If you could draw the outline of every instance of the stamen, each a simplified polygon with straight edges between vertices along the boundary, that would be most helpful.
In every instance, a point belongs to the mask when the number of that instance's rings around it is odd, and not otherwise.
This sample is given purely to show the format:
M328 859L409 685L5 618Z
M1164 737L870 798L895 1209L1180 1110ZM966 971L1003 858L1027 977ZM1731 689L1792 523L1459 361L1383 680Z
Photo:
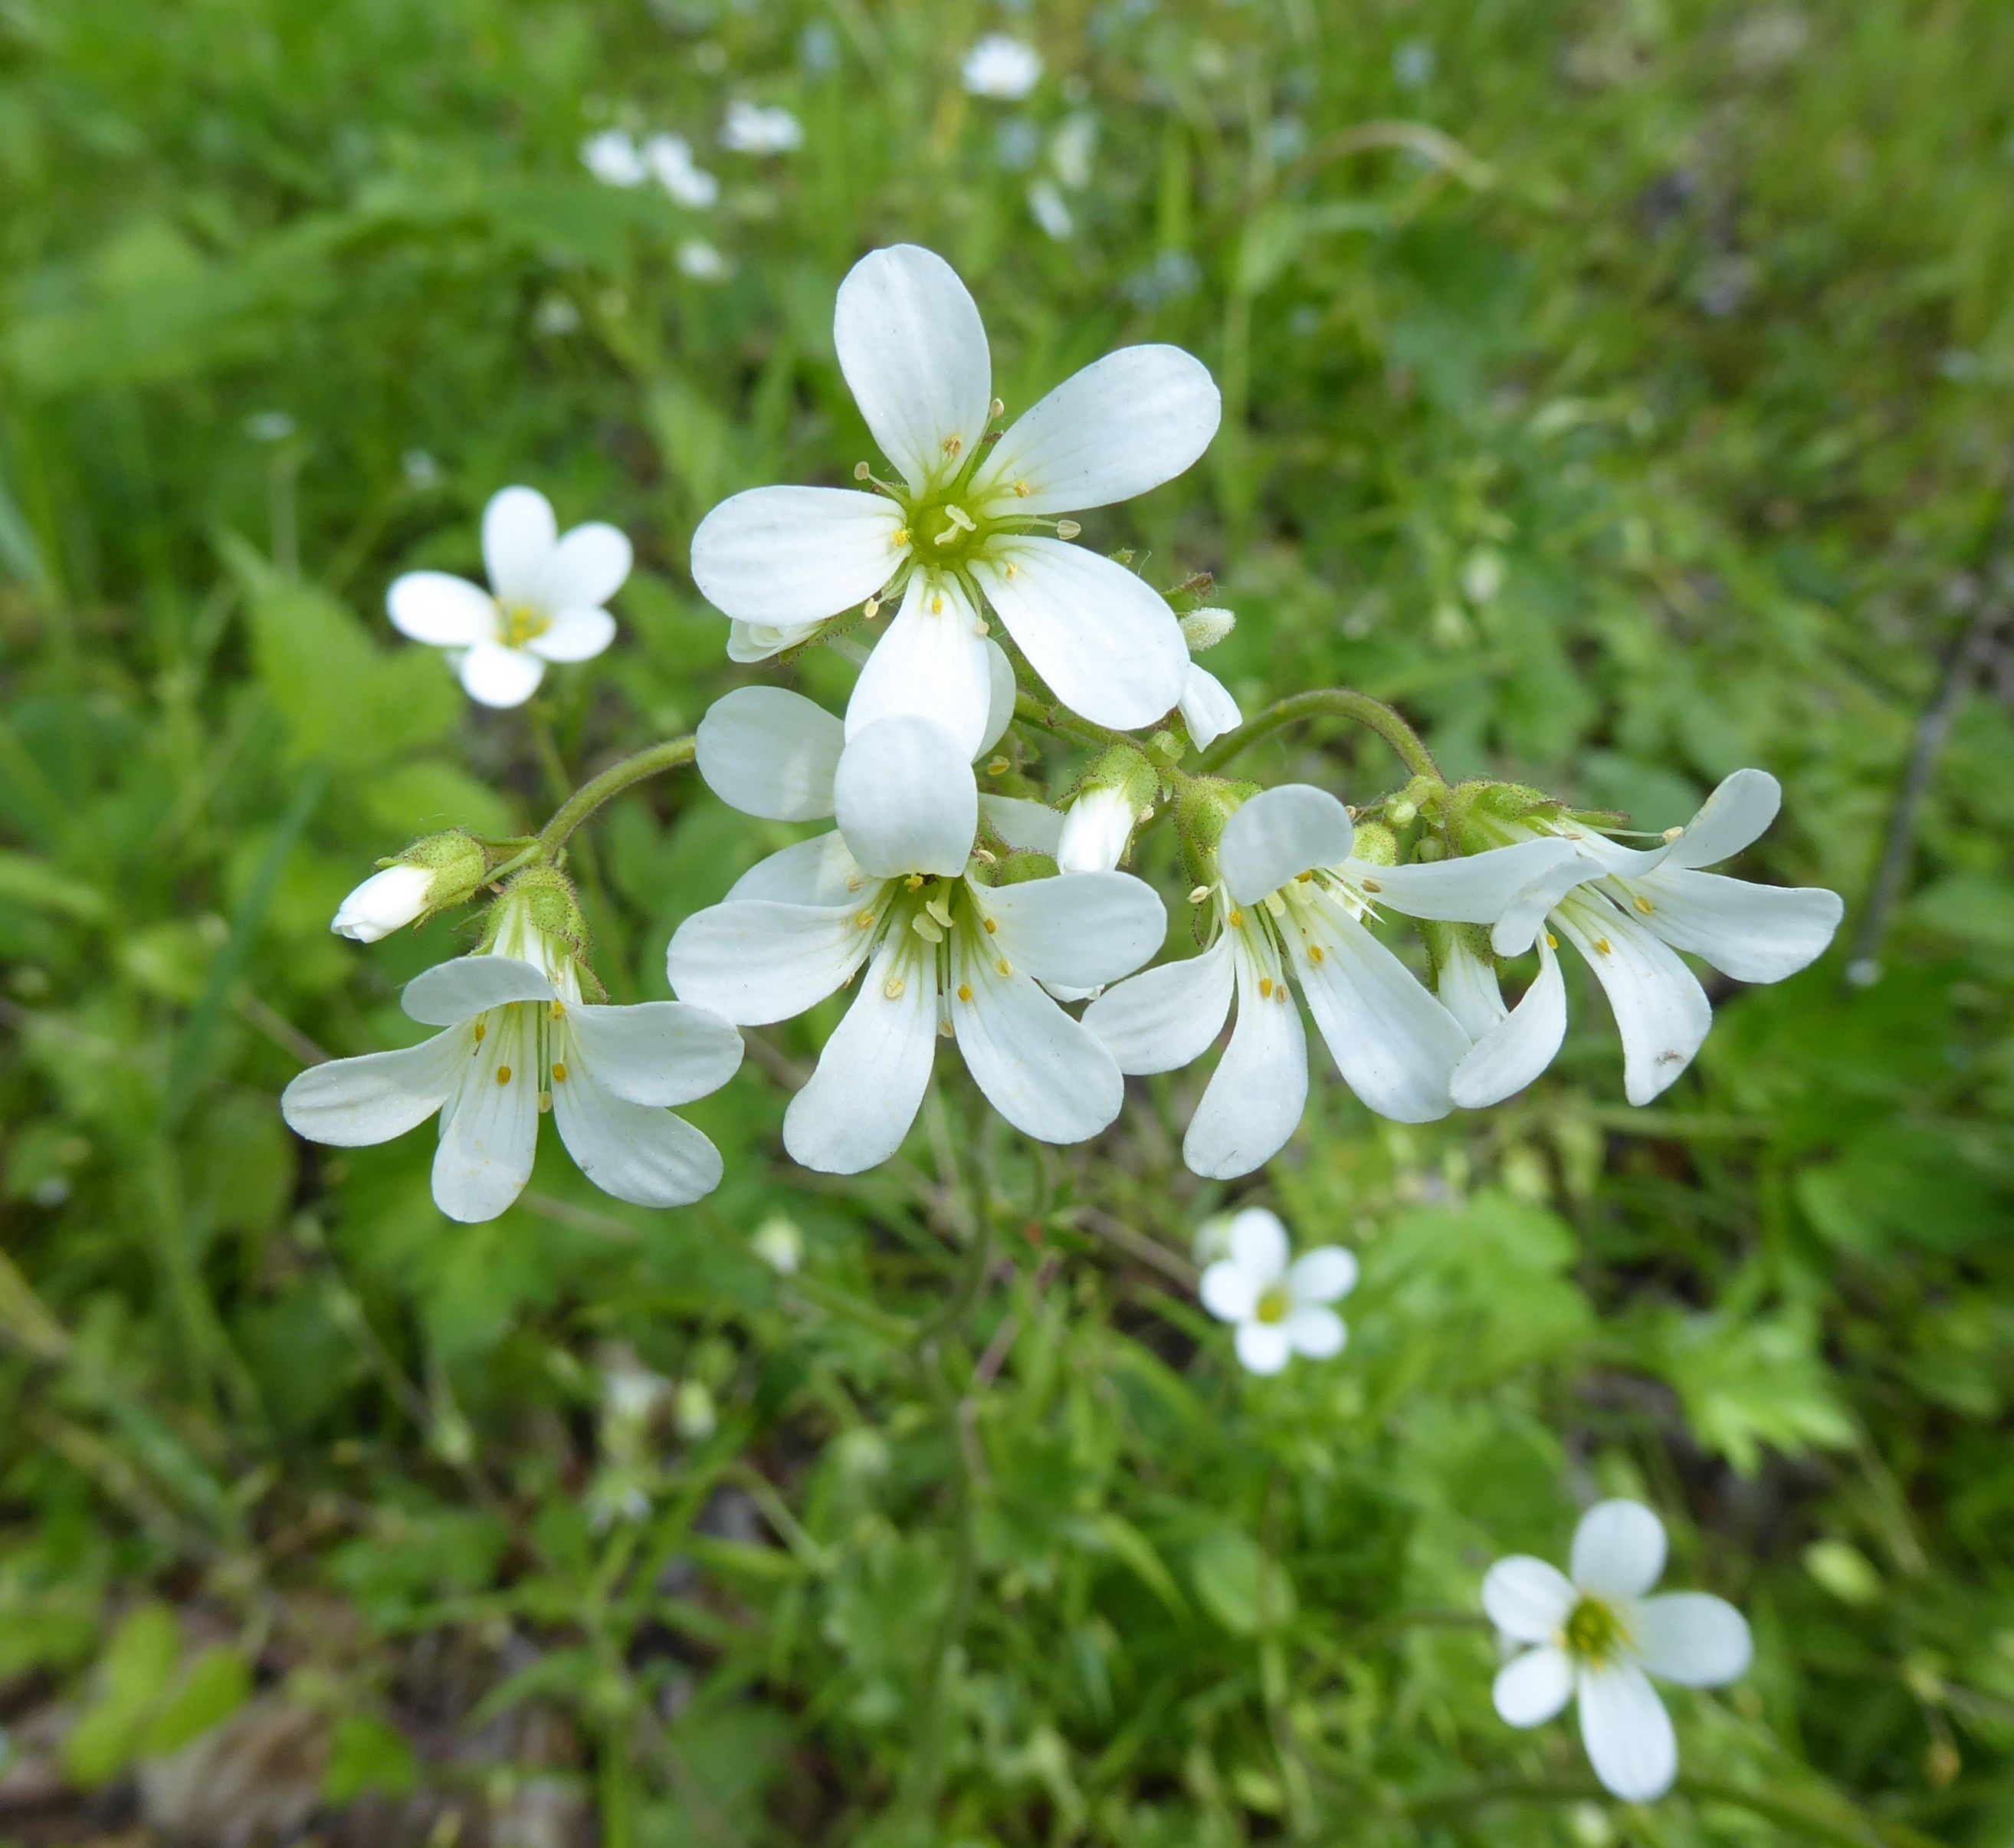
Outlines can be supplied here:
M944 609L944 601L941 594L934 593L931 599L930 611L934 615L943 615Z
M1274 999L1283 1005L1289 1000L1289 991L1287 983L1283 980L1276 985L1274 993Z
M1283 919L1286 914L1285 902L1281 892L1277 891L1267 895L1262 902L1266 910L1276 919Z
M973 632L978 637L984 637L990 634L990 626L982 616L976 619L973 626Z
M856 928L863 931L870 928L874 920L874 913L871 908L858 913L854 920Z
M1212 889L1209 886L1199 885L1192 888L1188 895L1188 901L1192 905L1200 905L1206 902L1210 896Z
M1080 523L1071 519L1059 520L1055 529L1057 536L1061 540L1071 540L1079 536L1082 530Z
M948 1039L955 1038L955 1030L949 1017L940 1017L937 1029L939 1036Z
M1241 909L1235 908L1228 914L1227 922L1232 928L1243 928L1245 921L1244 913Z
M880 599L877 594L869 597L862 606L864 619L870 622L877 619L880 607Z
M857 481L864 482L871 479L871 470L869 464L863 459L856 464L853 473L853 478Z
M892 543L894 550L901 551L908 548L911 544L911 535L906 526L898 529L893 536Z
M997 933L998 927L997 921L990 917L984 920L984 928L989 935Z
M961 453L962 447L962 440L959 436L954 435L945 438L942 447L946 457L955 458Z
M1557 938L1553 933L1547 931L1545 935L1545 938L1547 947L1551 949L1555 949L1558 947Z
M1682 836L1686 830L1682 827L1672 827L1664 831L1661 838L1668 845L1674 842Z
M1017 574L1017 565L1011 560L1005 563L1003 572L1004 577L1011 581Z
M856 892L861 890L864 883L864 876L856 874L848 877L845 882L846 888L850 892Z
M956 990L957 996L960 1002L969 1003L973 998L973 991L969 985L961 983Z
M550 1114L553 1107L552 1100L549 1093L542 1091L538 1095L537 1107L540 1114Z
M1013 974L1012 966L1005 957L998 960L995 965L998 973L1003 977L1010 976Z
M1005 756L997 755L990 760L986 766L987 774L996 777L1006 773L1011 767L1010 761Z
M1326 951L1320 943L1310 943L1307 946L1307 955L1311 963L1320 964L1326 960Z
M563 1017L564 1011L564 1003L556 997L550 1004L549 1013L549 1019L557 1021Z
M1655 906L1652 901L1644 895L1639 894L1633 898L1634 908L1640 913L1647 917L1654 914Z
M884 983L883 992L886 998L891 1001L899 999L905 992L905 984L903 979L898 977L891 978Z
M926 882L926 876L920 873L912 873L905 877L904 883L906 889L912 892L920 889Z
M1012 490L1016 497L1027 498L1031 492L1030 485L1025 479L1018 479L1013 483Z
M496 1074L496 1081L500 1085L507 1085L511 1076L511 1068L507 1065L502 1065L498 1068Z
M1604 956L1612 953L1612 947L1608 939L1604 937L1596 939L1594 946L1598 953Z
M1361 888L1365 892L1374 894L1381 892L1382 889L1381 886L1378 882L1367 879L1361 881Z
M475 1024L473 1035L475 1042L479 1045L486 1035L487 1028L485 1022L479 1020Z
M555 1061L551 1067L551 1075L555 1082L565 1082L567 1076L567 1071L564 1062Z
M998 420L1004 415L1005 407L1003 400L995 396L991 401L989 407L989 420Z
M1270 977L1262 977L1259 983L1259 992L1262 998L1268 999L1271 997L1275 985Z

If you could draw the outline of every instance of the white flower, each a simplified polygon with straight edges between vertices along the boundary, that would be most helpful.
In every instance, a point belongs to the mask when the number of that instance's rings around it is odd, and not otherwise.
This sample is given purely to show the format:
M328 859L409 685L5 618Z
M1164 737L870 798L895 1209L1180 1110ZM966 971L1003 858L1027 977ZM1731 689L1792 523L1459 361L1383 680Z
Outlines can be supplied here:
M1234 698L1214 675L1192 660L1189 666L1178 705L1192 743L1199 749L1206 749L1216 738L1242 723L1242 715Z
M1132 799L1123 788L1099 785L1084 792L1066 810L1054 854L1059 870L1067 873L1107 872L1118 867L1137 821Z
M1042 68L1041 57L1032 46L1004 34L993 33L983 37L969 49L960 66L964 88L971 95L1002 101L1017 101L1027 96L1040 78Z
M955 1039L981 1093L1013 1126L1039 1141L1073 1143L1098 1133L1119 1114L1123 1082L1110 1054L1043 989L1045 981L1089 989L1141 966L1163 941L1166 917L1151 888L1120 872L1052 877L992 888L968 875L982 807L966 752L943 729L909 715L880 719L847 740L840 722L793 693L753 687L729 695L711 709L699 730L699 766L711 788L744 812L783 820L837 815L836 831L781 850L750 870L720 904L685 921L671 942L667 963L675 990L747 1025L799 1014L866 970L857 996L785 1115L784 1144L796 1161L824 1172L858 1172L894 1154L919 1107L940 1035Z
M717 1413L711 1390L701 1381L689 1380L679 1383L674 1397L673 1421L679 1434L690 1441L701 1442L712 1436L717 1428Z
M1027 201L1030 214L1039 227L1055 242L1066 242L1074 234L1074 217L1055 185L1048 179L1038 179L1031 183L1027 190Z
M1162 597L1131 571L1055 536L1077 531L1055 515L1126 500L1174 478L1203 453L1221 414L1218 391L1200 361L1167 345L1124 347L1078 372L1025 413L993 444L984 442L994 417L989 347L976 304L951 267L930 251L903 245L873 252L854 267L838 291L834 334L841 368L871 430L901 479L883 493L814 487L770 486L739 493L710 511L693 540L692 571L701 591L733 622L731 656L758 660L812 637L824 621L869 599L901 602L858 679L847 712L848 734L897 712L930 717L969 750L980 735L987 710L987 609L996 615L1061 703L1098 723L1128 730L1155 721L1177 703L1189 667L1178 624Z
M801 1268L803 1254L802 1236L794 1222L781 1214L774 1214L758 1225L751 1237L751 1247L759 1259L780 1276L793 1276Z
M1442 996L1477 1041L1453 1078L1453 1096L1466 1108L1493 1104L1528 1085L1550 1062L1565 1034L1566 992L1554 952L1564 936L1585 959L1606 992L1624 1043L1626 1098L1636 1106L1650 1103L1684 1071L1711 1028L1711 1003L1677 951L1690 952L1737 981L1773 983L1801 971L1828 947L1844 912L1840 896L1824 888L1765 886L1700 870L1744 849L1766 830L1780 808L1781 786L1765 771L1737 770L1716 788L1689 824L1650 850L1628 849L1572 819L1493 824L1502 839L1565 839L1577 857L1546 870L1496 922L1492 944L1500 956L1537 947L1540 971L1515 1009L1506 1010L1493 971L1467 951L1441 978Z
M490 590L446 572L423 571L403 574L389 587L388 610L394 626L412 640L447 649L468 694L482 704L502 708L521 705L538 688L547 663L582 662L603 652L615 636L615 619L603 606L627 579L633 552L626 536L611 525L593 522L557 535L553 508L536 490L519 486L503 489L489 501L482 519L482 544Z
M718 179L695 163L690 143L682 136L660 132L648 137L640 152L650 174L677 203L703 210L715 204L719 193Z
M710 282L722 280L729 272L728 263L719 249L706 239L690 239L681 242L676 251L676 261L681 273L694 280Z
M331 923L331 930L356 942L373 943L415 921L425 913L435 873L429 868L400 863L380 870L355 888L342 901Z
M1648 1508L1621 1499L1597 1504L1580 1520L1573 1540L1569 1577L1530 1556L1510 1556L1492 1566L1482 1587L1485 1611L1503 1633L1525 1647L1498 1672L1493 1695L1500 1716L1522 1728L1544 1724L1577 1696L1583 1742L1602 1785L1625 1800L1647 1801L1668 1790L1678 1769L1672 1724L1646 1674L1689 1687L1719 1687L1745 1673L1753 1652L1749 1627L1740 1613L1720 1598L1690 1592L1647 1595L1663 1571L1666 1547L1663 1527Z
M1345 1324L1328 1304L1347 1294L1356 1281L1357 1265L1351 1253L1336 1247L1317 1247L1292 1262L1287 1230L1275 1215L1263 1207L1245 1209L1232 1217L1224 1235L1227 1254L1210 1264L1200 1280L1203 1306L1217 1319L1236 1325L1235 1344L1239 1361L1249 1371L1265 1376L1279 1373L1295 1353L1311 1358L1329 1358L1341 1351L1347 1336Z
M778 106L765 107L741 99L730 102L719 138L721 145L729 151L756 156L768 156L792 152L801 145L804 131L797 117L787 108Z
M639 186L649 177L650 167L643 153L627 131L613 127L597 133L583 142L579 152L582 163L592 176L604 184L623 188Z
M1571 851L1559 841L1534 842L1437 863L1385 867L1351 859L1354 831L1346 807L1329 793L1306 784L1280 786L1252 796L1226 823L1218 852L1219 881L1198 899L1211 906L1212 938L1199 956L1154 968L1116 985L1087 1010L1084 1023L1109 1046L1124 1072L1173 1071L1201 1057L1215 1041L1237 996L1237 1018L1227 1048L1203 1094L1184 1139L1184 1158L1197 1174L1224 1179L1251 1172L1285 1145L1304 1110L1308 1080L1305 1032L1290 983L1297 984L1346 1083L1372 1111L1401 1121L1430 1121L1450 1111L1450 1078L1471 1043L1457 1021L1367 928L1363 919L1377 906L1423 918L1491 922L1532 880Z
M714 1014L671 1001L619 1007L583 1003L571 949L531 925L521 905L510 906L491 949L427 970L405 988L402 1003L412 1018L446 1030L413 1047L331 1061L300 1073L282 1094L282 1112L295 1132L311 1140L349 1147L389 1141L440 1112L440 1141L432 1175L435 1200L448 1217L468 1223L493 1218L510 1207L530 1178L540 1114L550 1109L564 1143L586 1177L614 1197L643 1206L686 1204L711 1190L722 1176L721 1159L708 1139L667 1109L715 1091L736 1069L744 1050L739 1034Z

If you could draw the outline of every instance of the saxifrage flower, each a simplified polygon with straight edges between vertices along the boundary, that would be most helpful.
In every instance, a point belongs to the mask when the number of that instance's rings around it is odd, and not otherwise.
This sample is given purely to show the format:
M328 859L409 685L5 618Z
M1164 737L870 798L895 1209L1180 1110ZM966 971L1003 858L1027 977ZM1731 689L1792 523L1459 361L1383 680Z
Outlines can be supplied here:
M1328 1358L1341 1351L1347 1335L1343 1321L1329 1305L1348 1294L1355 1285L1358 1265L1351 1253L1334 1246L1317 1247L1294 1259L1287 1229L1275 1213L1264 1207L1248 1207L1233 1215L1224 1235L1226 1254L1209 1265L1200 1281L1202 1305L1217 1319L1235 1326L1235 1346L1239 1361L1249 1371L1262 1375L1278 1374L1295 1354L1311 1358Z

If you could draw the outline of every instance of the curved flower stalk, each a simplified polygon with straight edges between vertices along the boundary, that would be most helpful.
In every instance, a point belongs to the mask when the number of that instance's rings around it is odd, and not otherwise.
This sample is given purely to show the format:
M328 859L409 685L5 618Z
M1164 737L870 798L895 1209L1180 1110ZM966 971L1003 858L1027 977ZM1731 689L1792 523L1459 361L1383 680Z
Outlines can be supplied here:
M564 1143L583 1173L604 1192L640 1206L688 1204L713 1190L722 1176L722 1159L708 1139L669 1110L717 1090L737 1069L744 1050L740 1034L719 1016L682 1002L611 1007L583 1001L575 936L541 928L533 917L545 894L558 891L550 875L501 901L494 938L482 952L434 967L407 984L401 1003L413 1019L445 1030L413 1047L334 1060L300 1073L282 1094L281 1111L295 1132L311 1140L348 1147L389 1141L440 1113L440 1141L432 1172L434 1197L443 1213L467 1223L495 1218L514 1202L532 1174L539 1117L550 1109Z
M969 753L981 737L987 711L987 611L997 616L1060 702L1095 723L1127 729L1152 723L1178 703L1190 666L1177 622L1159 594L1119 563L1070 544L1077 526L1056 516L1131 499L1178 475L1199 457L1218 427L1220 396L1201 362L1172 346L1125 347L1081 370L998 435L988 345L976 303L954 271L935 253L906 244L873 252L855 266L839 289L833 330L840 366L871 431L900 478L867 490L781 486L748 490L711 510L693 537L691 569L702 593L734 623L729 651L736 660L759 660L812 638L827 620L856 605L901 601L856 684L846 716L849 736L882 716L913 713L934 719Z
M1146 971L1116 985L1089 1008L1084 1021L1130 1074L1175 1070L1204 1055L1237 1003L1231 1039L1197 1107L1184 1140L1184 1161L1199 1175L1226 1179L1251 1172L1282 1148L1301 1118L1309 1085L1305 1035L1293 989L1299 988L1347 1085L1374 1111L1403 1122L1434 1121L1453 1108L1449 1081L1471 1042L1456 1018L1368 929L1364 920L1378 907L1421 918L1492 922L1543 870L1573 856L1568 843L1534 841L1464 858L1394 867L1352 858L1356 832L1346 808L1331 794L1310 785L1290 784L1252 795L1224 824L1216 879L1191 895L1209 909L1209 942L1199 956Z
M1596 1774L1607 1789L1628 1801L1649 1801L1668 1791L1677 1774L1677 1742L1669 1717L1648 1678L1654 1675L1682 1685L1709 1688L1731 1683L1746 1671L1753 1652L1749 1627L1739 1612L1718 1597L1693 1592L1649 1595L1663 1572L1667 1545L1662 1526L1651 1510L1629 1500L1598 1503L1582 1518L1573 1538L1569 1575L1531 1556L1512 1556L1493 1566L1482 1584L1482 1602L1491 1620L1519 1649L1497 1674L1493 1695L1499 1715L1514 1727L1542 1725L1576 1698L1583 1741Z
M1200 1298L1210 1315L1236 1327L1234 1341L1238 1360L1249 1371L1264 1376L1279 1373L1294 1355L1317 1359L1332 1358L1346 1345L1346 1329L1341 1317L1329 1306L1353 1289L1358 1272L1356 1258L1340 1247L1320 1246L1293 1259L1288 1232L1276 1215L1265 1207L1249 1207L1233 1215L1222 1234L1226 1254L1209 1264L1200 1279Z
M1475 827L1500 841L1565 840L1575 856L1537 878L1496 921L1491 942L1500 956L1536 947L1540 971L1514 1010L1505 1008L1493 970L1474 946L1459 944L1440 975L1440 995L1476 1040L1453 1080L1456 1101L1471 1108L1498 1102L1531 1082L1556 1054L1566 1029L1566 993L1555 952L1562 937L1579 953L1605 990L1624 1044L1626 1098L1640 1107L1654 1100L1686 1070L1711 1025L1711 1001L1678 952L1693 953L1729 977L1758 984L1781 981L1807 967L1829 946L1843 914L1843 901L1829 889L1762 885L1703 870L1741 852L1765 833L1781 807L1781 785L1765 771L1746 768L1724 779L1687 825L1651 849L1625 849L1580 819L1559 813L1477 819Z
M537 690L548 664L586 661L604 651L615 636L615 620L602 605L622 587L632 566L632 548L626 536L610 524L593 522L558 535L554 510L543 495L529 487L513 486L493 495L483 515L482 540L489 590L451 574L430 570L406 573L393 581L388 591L388 609L392 624L410 639L446 650L471 698L500 709L521 705Z
M1106 1048L1044 990L1045 981L1091 989L1136 969L1158 949L1166 929L1161 901L1143 882L1116 872L984 883L988 856L976 857L980 803L966 752L948 731L912 716L876 720L836 751L831 729L772 773L759 752L708 748L712 714L701 731L701 769L718 792L756 813L835 814L837 830L770 856L739 881L726 901L686 920L671 940L667 964L675 991L745 1025L778 1021L804 1011L866 971L858 992L784 1117L784 1146L804 1165L832 1172L860 1172L895 1154L921 1104L940 1034L954 1039L982 1093L1008 1121L1034 1139L1067 1144L1097 1134L1119 1114L1123 1080Z

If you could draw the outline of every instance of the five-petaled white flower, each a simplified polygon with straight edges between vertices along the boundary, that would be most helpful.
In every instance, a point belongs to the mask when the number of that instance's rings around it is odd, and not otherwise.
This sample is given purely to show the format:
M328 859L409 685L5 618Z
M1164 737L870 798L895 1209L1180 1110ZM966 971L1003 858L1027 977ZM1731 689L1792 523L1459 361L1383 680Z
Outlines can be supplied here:
M1237 1018L1227 1050L1205 1091L1184 1137L1184 1158L1197 1174L1227 1179L1256 1169L1286 1143L1303 1114L1309 1083L1305 1034L1288 977L1298 985L1346 1083L1372 1111L1401 1121L1431 1121L1450 1111L1450 1077L1471 1043L1453 1015L1365 926L1364 918L1377 907L1434 920L1493 922L1516 894L1572 849L1563 841L1528 842L1467 857L1388 868L1351 858L1355 831L1346 807L1331 794L1307 784L1288 784L1260 792L1240 806L1225 824L1218 852L1219 880L1198 898L1211 906L1211 941L1199 956L1149 970L1114 987L1088 1009L1084 1019L1129 1074L1172 1071L1199 1058L1217 1038L1236 996Z
M964 88L972 95L996 100L1017 101L1027 97L1041 76L1042 63L1036 48L1007 34L996 32L984 35L969 48L962 63L961 74Z
M1485 1610L1502 1633L1524 1647L1497 1674L1493 1695L1498 1713L1512 1726L1532 1728L1552 1718L1577 1696L1582 1740L1602 1785L1625 1800L1647 1801L1665 1792L1677 1774L1677 1744L1670 1719L1647 1675L1694 1688L1725 1685L1745 1673L1753 1652L1749 1627L1739 1612L1720 1598L1693 1592L1648 1595L1665 1565L1665 1534L1655 1514L1637 1502L1615 1499L1596 1505L1581 1520L1573 1538L1569 1576L1531 1556L1512 1556L1492 1566L1482 1587Z
M729 103L719 138L721 145L728 151L761 156L793 152L802 145L803 127L791 110L780 106L764 106L744 99L737 99Z
M699 210L710 208L718 201L719 186L715 176L696 165L690 143L683 136L661 131L648 137L641 147L640 156L653 177L675 202Z
M921 1104L940 1034L955 1039L980 1091L1008 1121L1036 1140L1071 1143L1098 1133L1119 1114L1123 1081L1109 1052L1045 991L1045 981L1087 990L1139 967L1161 944L1166 922L1159 899L1141 881L1116 871L989 886L972 874L981 804L966 752L944 729L910 715L880 719L847 740L840 721L783 690L751 687L729 696L711 710L699 731L699 767L714 790L743 811L781 820L837 816L837 830L776 852L744 875L723 902L686 920L671 940L667 963L675 991L747 1025L799 1014L866 970L858 993L784 1118L785 1147L804 1165L833 1172L860 1172L895 1154Z
M1314 1248L1292 1260L1288 1232L1276 1215L1264 1207L1249 1207L1233 1215L1224 1235L1227 1254L1209 1265L1201 1278L1200 1294L1204 1306L1217 1319L1235 1325L1235 1345L1239 1361L1249 1371L1262 1375L1278 1374L1295 1353L1309 1358L1328 1358L1341 1351L1346 1337L1346 1325L1329 1304L1346 1295L1356 1283L1357 1262L1349 1251L1331 1245Z
M977 305L950 265L927 249L903 245L871 253L853 267L838 292L834 334L840 367L875 438L901 478L877 490L776 486L739 493L708 513L693 540L692 572L703 594L733 621L730 655L756 661L808 640L825 621L859 604L900 599L899 609L860 673L846 716L849 737L879 718L906 713L931 718L968 751L978 742L987 714L989 608L1063 705L1099 723L1129 730L1156 720L1178 702L1190 669L1177 620L1155 590L1120 565L1055 535L1077 532L1056 515L1121 501L1170 480L1198 459L1217 429L1221 404L1208 371L1194 357L1168 345L1125 347L1082 369L994 438L990 351Z
M496 1218L515 1200L532 1172L539 1116L550 1108L566 1147L587 1178L613 1197L648 1207L685 1205L712 1190L722 1175L722 1160L709 1139L669 1110L717 1090L737 1069L744 1049L739 1032L715 1014L680 1002L611 1006L583 1003L572 946L539 931L509 899L490 949L435 967L407 985L401 1001L412 1018L446 1030L410 1048L333 1060L300 1073L282 1094L283 1114L298 1134L317 1142L350 1147L391 1140L440 1112L440 1139L432 1174L434 1199L448 1217L468 1223Z
M1485 1107L1522 1089L1550 1063L1565 1035L1567 996L1555 952L1562 935L1581 953L1606 992L1624 1043L1627 1100L1637 1106L1650 1103L1683 1073L1711 1028L1711 1002L1677 951L1690 952L1737 981L1779 981L1804 968L1828 947L1844 912L1839 895L1822 888L1775 888L1700 870L1745 849L1769 827L1781 806L1780 785L1767 772L1747 768L1725 778L1683 829L1651 849L1628 849L1575 819L1489 824L1503 840L1566 839L1577 857L1546 870L1496 920L1492 942L1500 956L1537 947L1539 971L1514 1009L1505 1009L1493 969L1469 946L1458 945L1440 971L1439 994L1477 1042L1454 1073L1453 1095L1465 1107Z
M521 705L538 688L547 664L582 662L603 652L614 637L615 621L603 605L626 580L632 563L632 547L624 533L605 522L589 522L559 536L552 508L543 495L526 486L504 488L488 502L482 519L482 545L490 590L450 574L430 570L406 573L393 581L387 594L392 623L410 639L447 650L468 694L482 704L500 708Z
M611 127L593 135L582 144L579 156L591 176L606 185L626 188L639 186L650 176L650 165L629 132L619 127Z

